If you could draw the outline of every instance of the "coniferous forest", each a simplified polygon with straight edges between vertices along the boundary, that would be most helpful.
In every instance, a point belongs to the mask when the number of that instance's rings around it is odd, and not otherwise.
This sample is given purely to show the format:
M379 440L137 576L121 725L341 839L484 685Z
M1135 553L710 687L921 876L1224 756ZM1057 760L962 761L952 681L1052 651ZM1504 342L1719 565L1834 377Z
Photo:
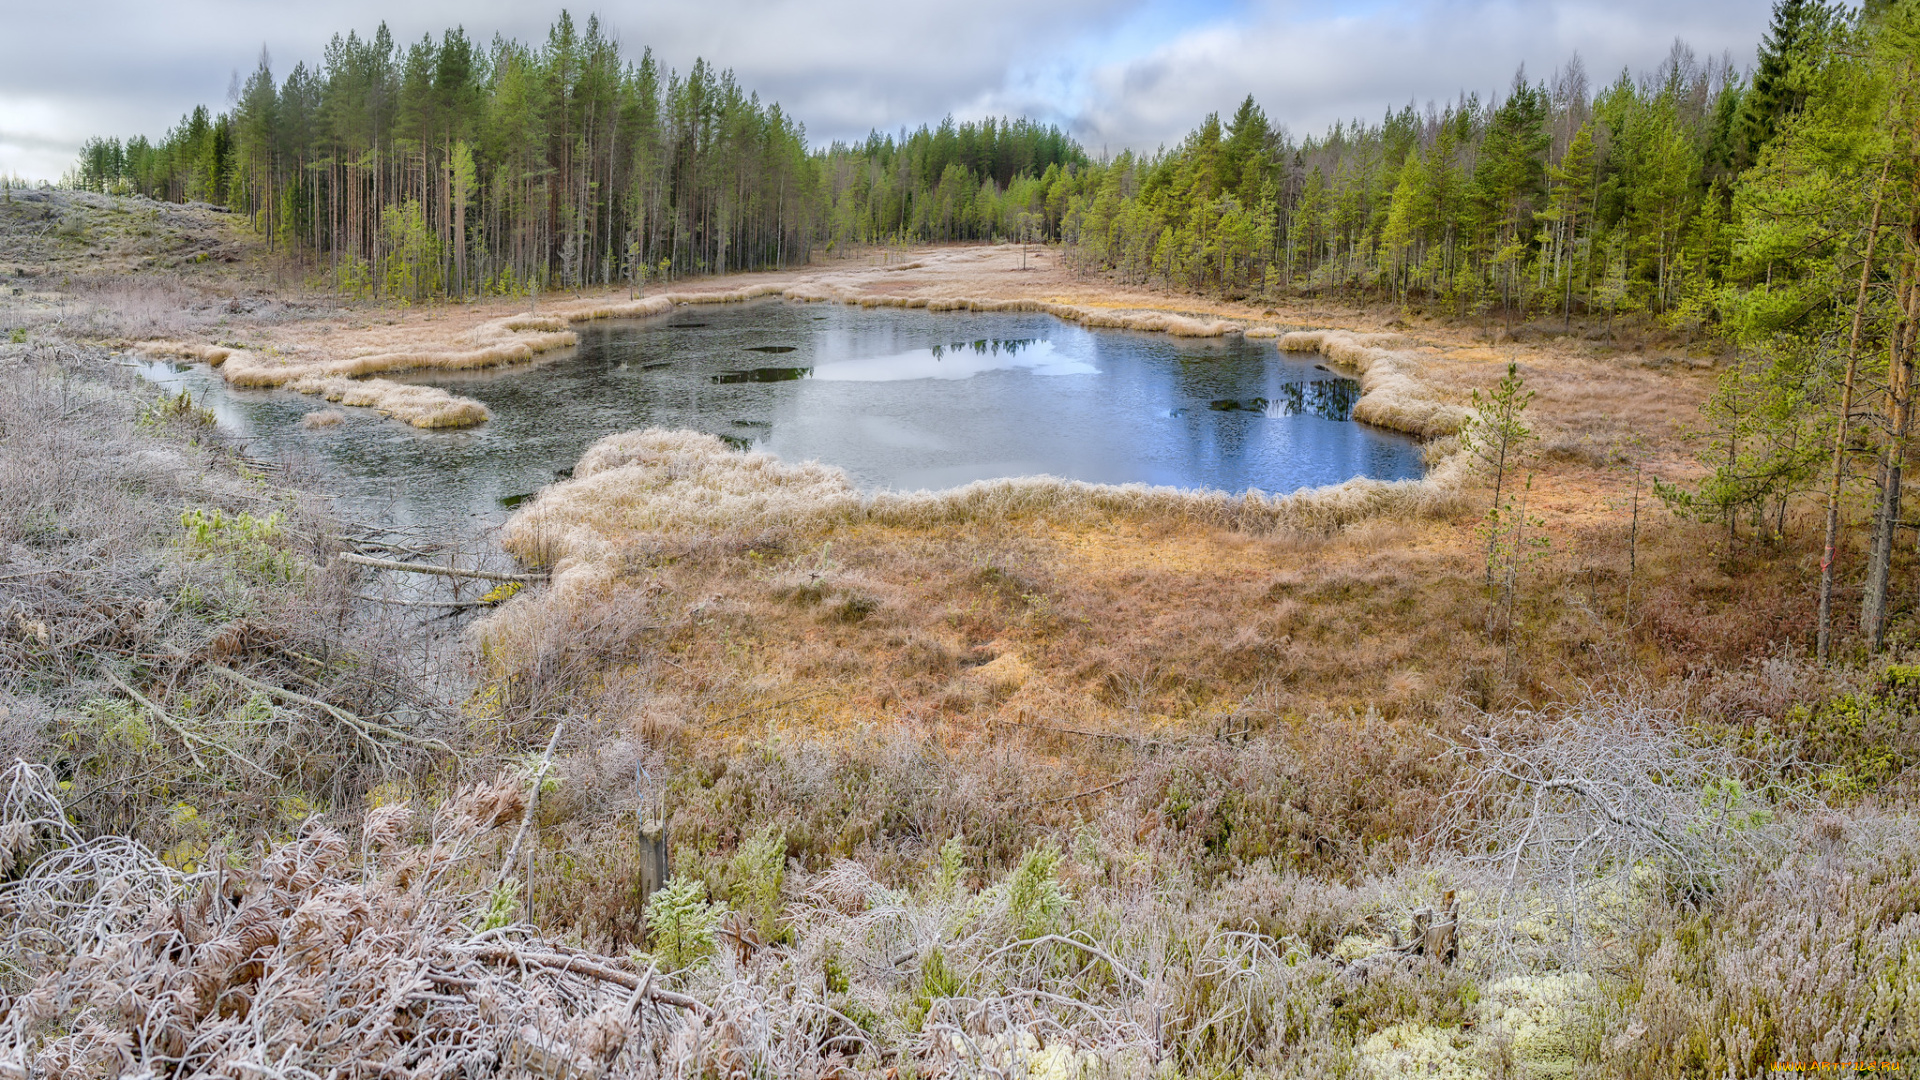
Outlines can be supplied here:
M198 107L158 141L94 139L85 146L77 172L78 185L175 201L204 200L242 211L274 244L326 266L342 290L405 297L494 293L777 266L803 260L821 242L905 237L956 240L997 236L1017 227L1015 203L1041 205L1040 186L1087 162L1078 147L1057 130L1023 121L952 125L809 153L802 124L703 61L684 74L663 70L649 52L627 57L593 17L580 27L564 12L539 46L501 39L478 45L457 29L404 46L383 25L370 36L334 36L317 71L300 64L278 81L265 55L223 116Z

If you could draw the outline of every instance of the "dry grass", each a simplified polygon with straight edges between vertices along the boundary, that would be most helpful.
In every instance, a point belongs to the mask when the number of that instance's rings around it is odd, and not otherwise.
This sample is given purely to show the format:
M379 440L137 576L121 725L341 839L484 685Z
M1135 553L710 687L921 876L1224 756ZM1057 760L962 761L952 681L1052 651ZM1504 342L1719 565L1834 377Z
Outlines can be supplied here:
M1737 659L1774 649L1797 586L1792 565L1762 561L1719 584L1702 582L1689 554L1699 535L1689 526L1642 523L1632 609L1628 609L1626 529L1556 521L1552 558L1527 571L1513 641L1490 640L1467 488L1361 481L1280 497L1089 485L1044 478L982 482L943 492L860 494L839 471L734 452L707 435L652 430L604 439L584 456L574 475L521 508L502 534L511 553L555 570L551 588L518 599L482 624L479 638L496 674L525 701L547 701L551 687L589 683L650 715L680 712L715 719L797 697L780 715L813 731L889 716L952 724L957 738L974 739L997 723L1051 720L1101 731L1211 731L1251 708L1266 718L1371 706L1397 716L1432 716L1450 696L1482 703L1548 699L1638 659L1653 642L1681 664L1700 654ZM1726 603L1727 587L1746 590L1748 605Z
M1319 352L1339 367L1358 376L1363 392L1352 413L1357 421L1430 439L1456 434L1470 417L1468 408L1439 399L1437 393L1419 380L1419 362L1405 353L1393 351L1396 339L1381 335L1357 335L1342 331L1297 331L1280 336L1279 347L1288 352Z
M485 423L490 414L484 405L475 400L454 395L440 388L394 382L390 380L305 376L287 385L291 389L350 406L370 408L419 428L463 428Z
M843 522L912 529L1037 520L1073 527L1125 522L1156 527L1190 525L1264 534L1291 532L1326 534L1369 520L1444 517L1456 512L1460 464L1450 462L1441 476L1421 481L1357 480L1283 496L1241 495L1142 485L1098 485L1043 476L981 481L945 491L861 495L842 471L815 463L788 464L766 453L736 453L715 437L695 432L651 429L606 437L585 451L569 480L550 487L509 523L503 543L517 555L542 564L592 558L611 544L643 534L751 534L774 528L813 528Z
M302 417L301 426L305 429L312 430L336 427L343 423L346 419L346 414L338 410L327 409L308 413Z
M136 836L189 861L214 837L280 831L317 806L354 801L368 788L435 760L411 734L446 722L440 690L410 666L428 650L355 612L348 570L328 561L341 526L296 490L264 488L254 467L235 456L193 411L141 408L148 388L99 348L30 349L24 363L0 357L0 638L0 747L31 760L58 762L69 780L68 812L84 830Z
M266 591L249 577L306 543L182 560L155 556L207 452L83 430L123 430L131 410L42 366L0 398L0 580L27 604L0 612L0 749L71 765L81 782L19 829L49 774L0 794L0 933L6 934L0 1072L379 1069L408 1077L545 1055L552 1070L609 1075L922 1075L1743 1075L1779 1060L1912 1054L1917 843L1906 800L1916 742L1910 700L1863 676L1783 659L1806 639L1809 523L1789 520L1790 543L1716 552L1719 533L1643 511L1632 549L1622 460L1685 463L1675 433L1704 382L1685 370L1550 349L1488 349L1432 327L1415 339L1319 334L1313 347L1363 375L1384 416L1425 425L1516 361L1541 395L1531 503L1552 550L1521 577L1512 635L1488 637L1473 479L1440 439L1430 480L1243 498L1029 479L864 497L834 470L733 453L701 435L644 431L606 440L512 521L508 545L555 570L476 629L481 690L459 702L410 690L391 653L340 644L339 577ZM773 275L725 291L542 303L542 313L433 311L322 335L312 327L233 329L247 363L324 361L478 349L483 324L504 341L566 333L566 322L768 295L974 310L989 303L1126 320L1194 300L1108 292L1042 273L1016 278L1007 252L965 248L803 283ZM315 682L328 702L392 729L537 750L560 715L568 733L515 883L489 894L527 775L465 789L406 743L208 673L212 661L286 691ZM1463 746L1608 785L1663 822L1736 807L1712 822L1713 872L1658 889L1661 846L1595 809L1526 798L1525 781L1476 771ZM636 909L634 811L671 805L674 873L716 904L690 953ZM1583 837L1605 824L1611 888L1553 892L1553 859L1476 866L1497 844ZM1162 330L1263 333L1290 314L1224 308L1162 316ZM1596 685L1645 711L1639 726L1595 724L1582 701ZM1608 933L1572 942L1566 897L1604 905ZM413 798L427 827L360 813L378 781L380 802ZM661 985L699 1005L633 1008L649 959ZM1458 958L1413 948L1452 910ZM237 480L199 501L250 507L260 489ZM171 730L69 644L183 724ZM238 967L228 961L241 930L267 935ZM227 751L283 774L270 786Z

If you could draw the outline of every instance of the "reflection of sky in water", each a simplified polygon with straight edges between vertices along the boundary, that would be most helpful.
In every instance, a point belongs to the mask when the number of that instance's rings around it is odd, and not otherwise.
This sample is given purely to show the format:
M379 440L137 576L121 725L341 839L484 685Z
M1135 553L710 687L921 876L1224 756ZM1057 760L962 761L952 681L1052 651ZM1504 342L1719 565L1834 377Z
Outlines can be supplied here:
M146 374L215 408L224 429L250 440L250 454L288 458L345 498L351 516L417 525L468 516L494 521L505 515L499 500L533 491L573 464L585 446L605 434L649 426L697 429L792 460L816 459L843 467L864 487L939 488L984 478L1046 473L1091 481L1283 492L1354 477L1406 478L1421 475L1419 447L1412 440L1348 421L1356 386L1276 350L1271 341L1174 339L1161 335L1087 329L1032 313L949 313L772 302L701 308L698 320L682 317L583 327L581 346L527 369L422 375L414 379L485 401L494 420L467 431L420 431L355 408L339 427L303 431L298 419L326 403L286 391L231 391L208 369L146 364Z

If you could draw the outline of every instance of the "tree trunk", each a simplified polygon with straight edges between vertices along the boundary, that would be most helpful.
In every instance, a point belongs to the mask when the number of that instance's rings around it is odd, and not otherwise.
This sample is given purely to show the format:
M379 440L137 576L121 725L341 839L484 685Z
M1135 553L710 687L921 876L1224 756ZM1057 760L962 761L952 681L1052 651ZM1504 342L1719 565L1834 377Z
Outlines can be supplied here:
M1881 503L1874 525L1862 610L1862 630L1867 634L1870 651L1878 653L1884 638L1894 536L1899 528L1903 462L1912 412L1913 356L1905 347L1906 329L1904 316L1891 335L1889 355L1890 364L1887 404L1891 432L1883 454ZM1903 269L1899 292L1903 317L1912 286L1912 260Z
M1870 224L1850 336L1847 363L1829 478L1825 532L1818 603L1816 656L1823 661L1829 656L1831 645L1831 610L1834 574L1833 569L1840 529L1840 501L1845 471L1845 456L1858 372L1859 347L1875 250L1880 229L1885 184L1891 163L1891 158L1885 164L1876 188L1875 202Z

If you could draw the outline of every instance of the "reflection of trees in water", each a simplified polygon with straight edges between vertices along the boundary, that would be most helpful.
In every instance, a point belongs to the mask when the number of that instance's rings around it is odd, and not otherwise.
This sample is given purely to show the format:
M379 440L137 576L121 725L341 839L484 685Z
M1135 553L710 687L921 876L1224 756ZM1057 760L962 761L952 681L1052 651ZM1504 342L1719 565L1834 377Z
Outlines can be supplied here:
M1269 417L1309 414L1332 420L1343 421L1350 419L1361 392L1358 382L1350 379L1338 379L1283 384L1274 398L1220 399L1209 402L1209 408L1215 411L1238 411L1257 412Z
M764 367L744 370L728 371L712 376L711 381L716 384L762 383L800 380L812 373L812 367Z
M987 355L1015 355L1038 342L1037 338L999 340L997 339L981 339L970 342L959 342L944 346L935 344L930 350L933 357L938 359L949 353L957 354L970 350L976 354Z

